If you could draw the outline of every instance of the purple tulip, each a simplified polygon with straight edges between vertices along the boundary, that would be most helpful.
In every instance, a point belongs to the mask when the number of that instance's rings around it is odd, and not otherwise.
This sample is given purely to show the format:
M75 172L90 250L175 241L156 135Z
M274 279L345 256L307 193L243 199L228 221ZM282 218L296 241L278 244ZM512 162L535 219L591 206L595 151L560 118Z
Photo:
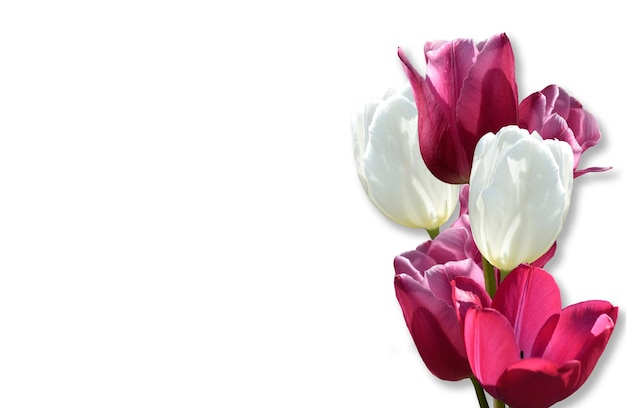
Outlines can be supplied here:
M394 264L396 274L394 283L397 297L410 333L427 368L440 379L454 381L470 377L472 373L466 355L461 326L453 293L459 298L471 298L475 302L485 306L490 305L490 299L484 288L483 272L479 265L466 255L467 241L472 239L469 232L462 228L449 228L440 234L433 240L426 242L415 249L395 257Z
M467 310L464 322L464 336L470 365L477 379L492 396L515 408L546 408L566 398L578 389L588 378L605 348L614 328L618 313L618 308L605 301L596 300L577 303L561 310L560 291L552 276L540 268L524 265L513 270L502 283L495 295L490 308L474 307Z
M610 167L593 167L578 171L577 167L582 153L599 142L601 135L597 121L589 112L585 110L578 100L571 96L562 88L555 85L549 85L541 91L531 94L520 103L519 110L519 126L532 132L536 130L544 139L557 139L567 142L571 147L574 154L574 178L589 172L609 171Z
M451 184L468 183L475 147L479 139L488 132L495 133L505 125L518 124L518 92L515 77L514 55L508 37L501 33L475 45L471 39L459 39L452 41L427 42L424 47L426 62L426 74L423 78L414 68L402 50L397 50L406 74L412 86L418 111L418 133L420 148L425 164L438 179Z

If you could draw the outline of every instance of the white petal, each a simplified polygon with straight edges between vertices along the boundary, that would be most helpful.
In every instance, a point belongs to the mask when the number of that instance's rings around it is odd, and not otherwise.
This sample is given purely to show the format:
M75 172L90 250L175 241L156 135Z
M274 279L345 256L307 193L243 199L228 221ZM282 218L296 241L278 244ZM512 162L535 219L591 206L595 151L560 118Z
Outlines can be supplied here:
M457 203L459 187L443 183L434 177L426 167L420 155L417 133L417 112L414 102L399 94L390 97L378 106L369 129L369 142L366 149L363 162L365 175L368 184L370 199L383 214L396 222L410 227L432 229L440 226L449 218Z
M572 180L572 151L553 144L562 142L544 141L536 133L532 135L516 127L503 128L497 135L481 139L477 148L470 183L469 211L472 230L478 248L491 264L508 271L523 262L532 262L545 253L552 245L561 231L569 208Z

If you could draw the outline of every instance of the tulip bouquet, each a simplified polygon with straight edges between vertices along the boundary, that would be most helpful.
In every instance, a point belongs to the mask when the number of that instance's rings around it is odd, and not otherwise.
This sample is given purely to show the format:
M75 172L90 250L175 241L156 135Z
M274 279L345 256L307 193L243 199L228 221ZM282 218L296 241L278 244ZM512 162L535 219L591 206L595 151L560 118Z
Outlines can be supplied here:
M577 168L581 154L600 141L600 130L595 118L562 88L553 84L518 101L514 55L507 35L501 33L477 44L469 38L425 43L426 74L422 77L401 48L397 52L408 81L405 87L359 105L352 116L354 151L359 179L371 202L388 218L405 226L425 229L431 239L394 258L396 296L416 348L429 371L441 380L454 381L469 379L473 384L480 408L489 408L486 392L493 397L493 407L547 408L573 394L587 380L609 341L617 319L618 308L605 300L590 300L563 307L557 282L545 267L555 253L557 238L565 223L576 178L586 173L607 171L610 167ZM458 208L458 218L451 220L452 213Z

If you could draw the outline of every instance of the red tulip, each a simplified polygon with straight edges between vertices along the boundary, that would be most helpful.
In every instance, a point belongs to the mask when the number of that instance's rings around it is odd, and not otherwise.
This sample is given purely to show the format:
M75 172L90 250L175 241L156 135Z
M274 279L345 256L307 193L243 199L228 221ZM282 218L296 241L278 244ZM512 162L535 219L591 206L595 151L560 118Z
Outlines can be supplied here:
M608 171L611 167L593 167L578 171L577 167L582 153L599 142L601 135L598 124L594 116L584 109L578 100L571 96L562 88L555 85L549 85L541 91L531 94L520 103L519 110L519 126L527 129L531 132L536 130L544 139L557 139L569 143L574 153L574 176L576 177L588 172Z
M415 250L404 253L395 258L394 263L396 274L394 283L397 297L410 333L419 352L427 368L440 379L454 381L470 377L472 373L467 359L460 322L452 292L459 292L456 296L460 299L471 297L475 303L485 306L489 305L490 299L484 288L483 272L479 265L466 256L467 241L471 239L471 234L464 228L448 228L433 240L425 242Z
M471 39L459 39L452 41L427 42L424 47L427 66L425 78L417 72L400 48L398 53L413 89L418 112L418 134L421 153L428 168L438 179L451 184L463 184L469 181L474 149L479 139L488 132L495 133L505 125L517 124L518 114L518 95L515 73L514 55L508 37L501 33L475 45Z
M587 380L612 334L618 314L618 308L605 301L596 300L583 302L561 309L560 291L552 276L540 268L526 265L514 269L502 283L495 295L490 308L473 307L466 312L464 326L464 334L469 362L477 379L492 396L515 408L546 408L572 394Z

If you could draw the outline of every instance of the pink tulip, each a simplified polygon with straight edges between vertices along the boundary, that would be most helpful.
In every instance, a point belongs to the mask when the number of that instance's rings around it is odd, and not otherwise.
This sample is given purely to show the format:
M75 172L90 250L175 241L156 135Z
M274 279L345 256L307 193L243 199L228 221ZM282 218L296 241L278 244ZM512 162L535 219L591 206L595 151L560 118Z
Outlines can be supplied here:
M397 297L410 333L427 368L440 379L454 381L470 377L472 373L467 359L460 322L453 298L453 292L458 292L457 298L473 298L472 302L486 306L490 304L490 299L484 288L483 272L479 265L466 255L467 240L471 240L471 234L463 228L448 228L433 240L425 242L415 250L404 253L395 258L394 263L396 274L394 283Z
M477 379L492 396L515 408L546 408L566 398L578 389L588 378L606 346L614 327L618 314L618 308L605 301L596 300L583 302L561 309L560 291L552 276L540 268L526 265L514 269L502 283L495 296L490 308L474 307L467 310L464 323L464 336L470 365Z
M402 50L397 51L412 86L418 111L418 133L420 148L425 164L438 179L451 184L463 184L468 182L472 163L474 149L479 139L488 132L495 133L505 125L518 124L518 95L515 73L514 55L508 37L501 33L475 45L471 39L459 39L452 41L426 42L424 49L427 64L425 78L417 72Z
M588 172L608 171L611 167L593 167L578 171L577 167L582 153L599 142L601 135L597 121L589 112L585 110L578 100L571 96L562 88L555 85L549 85L541 91L531 94L520 103L519 110L519 126L532 132L536 130L544 139L557 139L569 143L574 153L574 176L577 177Z

